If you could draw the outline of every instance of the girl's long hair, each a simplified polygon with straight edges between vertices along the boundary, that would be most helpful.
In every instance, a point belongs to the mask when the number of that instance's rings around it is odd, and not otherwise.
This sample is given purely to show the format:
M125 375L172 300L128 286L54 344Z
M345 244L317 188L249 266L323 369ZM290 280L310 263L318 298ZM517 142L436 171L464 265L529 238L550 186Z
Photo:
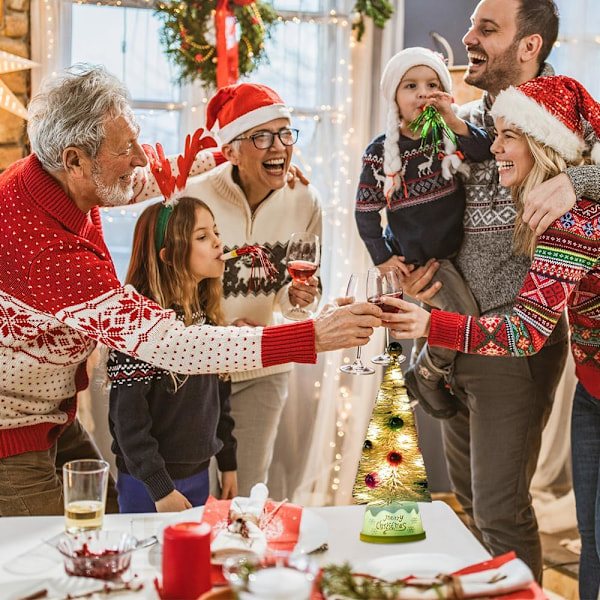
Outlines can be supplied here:
M162 203L153 204L144 210L137 221L133 238L132 254L126 278L126 283L133 285L139 293L153 300L164 308L176 308L182 312L185 325L194 323L194 316L204 312L209 323L216 325L225 325L224 313L221 306L222 290L222 282L220 278L206 278L196 285L189 266L189 261L192 233L195 223L195 215L198 208L204 209L214 216L209 207L200 199L189 197L182 197L174 207L168 219L164 239L164 261L160 258L155 242L156 226Z
M513 247L515 252L532 258L537 244L537 236L523 220L524 200L533 189L546 180L558 175L568 167L574 165L568 163L558 152L551 148L543 145L527 134L523 134L528 144L534 160L534 164L522 183L518 186L512 186L511 191L512 197L517 210L513 239Z

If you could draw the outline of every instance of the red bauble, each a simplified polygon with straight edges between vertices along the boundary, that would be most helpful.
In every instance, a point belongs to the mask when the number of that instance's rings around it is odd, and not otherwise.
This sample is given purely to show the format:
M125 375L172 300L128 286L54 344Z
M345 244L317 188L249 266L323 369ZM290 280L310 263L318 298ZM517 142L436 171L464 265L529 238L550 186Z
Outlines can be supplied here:
M403 459L402 454L396 451L390 451L387 456L387 460L390 464L395 466L399 465L402 461Z
M365 478L365 483L368 488L372 489L376 488L379 484L379 481L376 473L369 473Z

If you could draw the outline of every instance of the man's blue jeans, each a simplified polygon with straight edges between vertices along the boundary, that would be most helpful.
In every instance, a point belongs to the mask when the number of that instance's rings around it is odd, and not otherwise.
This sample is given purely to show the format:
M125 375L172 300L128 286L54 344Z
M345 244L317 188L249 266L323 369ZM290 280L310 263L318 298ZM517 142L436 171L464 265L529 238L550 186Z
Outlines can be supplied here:
M582 384L578 382L573 402L571 440L572 448L573 482L576 504L578 526L582 543L579 576L579 592L581 600L597 600L600 583L600 399L596 398L586 391Z

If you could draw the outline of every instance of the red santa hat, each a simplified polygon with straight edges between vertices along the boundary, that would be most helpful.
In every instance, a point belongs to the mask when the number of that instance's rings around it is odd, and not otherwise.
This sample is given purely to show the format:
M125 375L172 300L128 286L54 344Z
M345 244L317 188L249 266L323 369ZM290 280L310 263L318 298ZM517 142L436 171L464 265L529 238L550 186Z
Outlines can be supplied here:
M532 138L556 151L569 163L574 163L579 161L585 148L584 135L584 120L588 122L600 139L600 106L579 82L567 76L547 76L533 79L517 87L511 87L499 93L492 108L492 115L495 119L502 117ZM600 164L600 143L596 143L592 150L591 157L594 163Z
M213 134L217 135L222 144L228 143L244 132L275 119L284 118L290 118L290 111L276 92L267 86L251 83L241 83L220 88L207 104L207 127Z

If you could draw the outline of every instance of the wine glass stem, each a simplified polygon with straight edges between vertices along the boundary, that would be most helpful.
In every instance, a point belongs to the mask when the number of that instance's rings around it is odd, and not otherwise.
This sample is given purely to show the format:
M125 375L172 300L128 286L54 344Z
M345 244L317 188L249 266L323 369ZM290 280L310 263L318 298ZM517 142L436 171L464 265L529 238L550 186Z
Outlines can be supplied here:
M385 331L385 337L386 339L384 353L386 355L388 355L388 349L390 341L389 340L389 330L386 326Z
M356 358L355 362L360 363L361 363L361 353L362 347L358 345L356 353Z

